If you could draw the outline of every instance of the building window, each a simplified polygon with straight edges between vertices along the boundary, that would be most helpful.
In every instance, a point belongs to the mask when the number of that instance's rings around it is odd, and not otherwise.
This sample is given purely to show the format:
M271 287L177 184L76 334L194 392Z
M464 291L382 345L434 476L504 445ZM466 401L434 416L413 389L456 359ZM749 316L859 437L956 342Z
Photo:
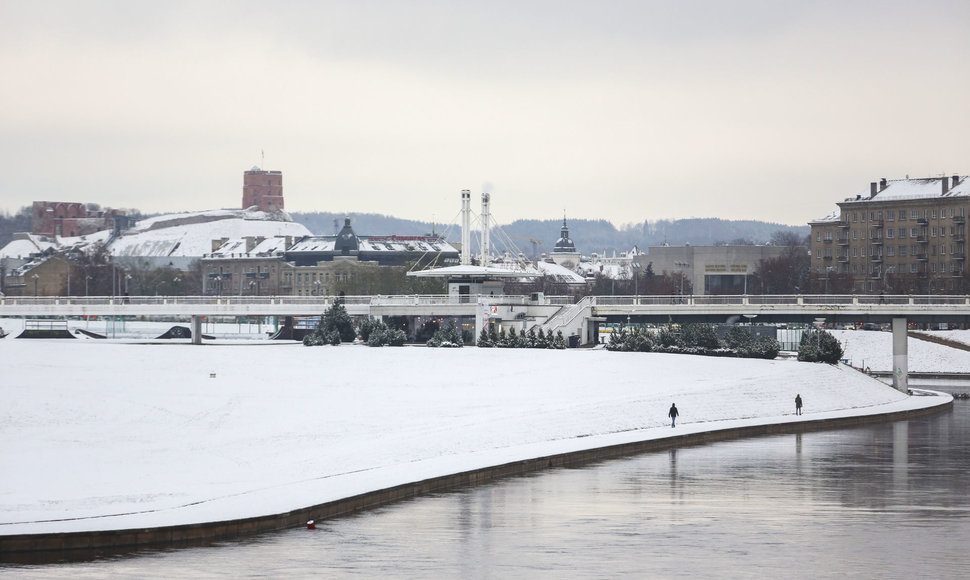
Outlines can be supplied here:
M853 211L852 218L853 223L859 222L858 221L858 215L855 211L854 213Z
M899 238L905 238L906 236L906 228L899 228Z
M910 219L913 220L917 220L919 216L919 213L917 209L912 209L910 215Z
M893 246L888 246L887 249L887 256L892 257L896 256L895 255L895 247Z
M910 233L910 237L913 238L917 238L918 236L918 228L911 228Z
M887 220L890 221L894 221L895 219L895 211L893 210L887 210L886 214L887 216Z
M937 219L937 209L935 208L933 208L931 212L931 218L933 219Z
M821 240L821 231L817 231L816 240L818 242L822 241Z
M895 237L895 230L894 228L890 228L886 230L886 237L891 239Z
M946 255L946 244L941 244L940 247L940 255Z
M907 255L906 246L900 246L898 247L899 255L900 257L904 257Z
M932 227L931 230L931 237L937 237L937 231L938 231L937 227Z

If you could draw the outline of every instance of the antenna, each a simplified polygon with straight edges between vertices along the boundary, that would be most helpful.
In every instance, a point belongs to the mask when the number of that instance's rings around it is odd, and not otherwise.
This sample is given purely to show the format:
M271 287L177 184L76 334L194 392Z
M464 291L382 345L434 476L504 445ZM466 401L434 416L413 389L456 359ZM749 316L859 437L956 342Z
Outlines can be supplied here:
M261 160L260 165L265 171L265 158L264 151L265 150L261 149Z

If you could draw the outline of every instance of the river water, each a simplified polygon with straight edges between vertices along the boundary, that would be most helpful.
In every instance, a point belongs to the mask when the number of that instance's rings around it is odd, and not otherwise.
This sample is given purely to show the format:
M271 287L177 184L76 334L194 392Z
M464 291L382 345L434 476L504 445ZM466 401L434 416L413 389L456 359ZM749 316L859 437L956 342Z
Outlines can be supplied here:
M320 523L316 530L297 529L209 547L145 553L86 563L0 568L0 574L25 578L198 578L237 577L276 578L318 576L336 578L606 578L610 577L825 578L964 578L970 568L970 401L956 400L953 411L929 418L846 430L755 438L677 449L571 469L559 469L412 500L346 518Z

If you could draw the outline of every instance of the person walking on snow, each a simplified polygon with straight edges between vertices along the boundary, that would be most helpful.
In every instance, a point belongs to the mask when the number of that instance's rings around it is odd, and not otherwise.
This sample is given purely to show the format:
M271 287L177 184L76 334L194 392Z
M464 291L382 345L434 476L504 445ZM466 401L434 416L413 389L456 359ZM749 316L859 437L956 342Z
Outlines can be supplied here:
M797 394L795 398L796 415L801 415L802 413L802 400L800 396L800 394Z
M676 418L679 416L679 412L674 403L672 405L668 413L668 415L671 420L671 428L675 427Z

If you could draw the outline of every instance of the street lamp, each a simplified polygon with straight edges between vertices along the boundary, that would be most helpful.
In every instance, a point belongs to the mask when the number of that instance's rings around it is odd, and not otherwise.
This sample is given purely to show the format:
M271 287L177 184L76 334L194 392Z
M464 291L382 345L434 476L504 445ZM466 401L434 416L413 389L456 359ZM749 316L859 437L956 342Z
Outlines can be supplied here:
M639 272L640 264L636 262L631 262L631 267L634 279L635 285L635 296L638 297L638 276Z
M34 282L34 297L38 296L38 283L39 275L35 273L32 277Z
M827 295L829 292L829 279L831 275L833 268L832 266L827 266L826 268L825 287L825 294Z
M178 295L178 283L180 282L180 278L177 276L175 277L174 277L172 281L173 289L173 295Z
M319 280L314 280L313 283L314 287L313 291L313 295L319 296L320 295L320 291L321 281Z
M88 289L89 280L93 279L90 275L86 275L85 278L85 294L86 298L89 294Z
M684 270L690 268L690 263L679 261L675 262L673 264L681 269L680 284L680 293L683 297L683 287L685 274Z

